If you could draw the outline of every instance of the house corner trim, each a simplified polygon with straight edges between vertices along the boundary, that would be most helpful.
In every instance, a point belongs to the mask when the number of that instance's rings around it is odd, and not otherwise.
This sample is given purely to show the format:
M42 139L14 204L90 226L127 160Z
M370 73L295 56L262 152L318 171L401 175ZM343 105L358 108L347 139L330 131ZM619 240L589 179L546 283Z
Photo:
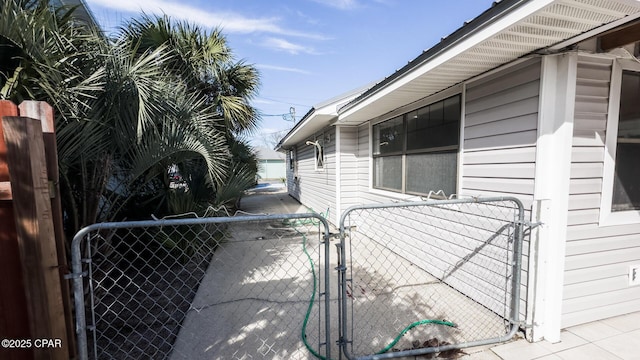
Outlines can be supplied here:
M529 270L533 277L529 282L530 291L528 321L534 326L531 330L531 340L535 341L545 339L553 343L560 341L565 252L567 233L570 177L577 70L577 53L571 53L544 56L542 60L535 177L533 221L544 224L531 233L532 239Z

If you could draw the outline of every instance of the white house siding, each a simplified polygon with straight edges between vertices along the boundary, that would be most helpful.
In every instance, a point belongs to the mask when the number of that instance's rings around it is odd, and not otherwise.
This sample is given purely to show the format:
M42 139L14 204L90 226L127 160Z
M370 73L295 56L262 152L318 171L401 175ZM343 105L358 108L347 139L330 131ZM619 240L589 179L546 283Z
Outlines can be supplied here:
M513 196L521 200L526 211L524 219L530 219L534 192L535 166L541 67L540 59L531 59L468 84L466 89L463 151L462 158L462 182L460 186L460 196ZM520 314L525 315L526 308L528 269L529 239L525 237L523 247L522 281Z
M340 166L338 187L336 190L340 195L340 211L342 212L350 206L359 204L358 195L358 136L359 132L357 127L348 127L342 126L337 129L340 135L336 137L340 143L339 149ZM340 214L335 214L339 218Z
M529 211L533 202L535 163L541 66L539 59L531 60L467 85L466 97L464 139L462 162L462 174L461 195L510 195L518 197Z
M640 224L601 227L598 226L605 150L604 144L608 105L612 60L584 55L579 57L577 73L577 81L568 222L567 242L562 311L562 326L566 327L640 310L640 287L628 287L629 265L640 263Z
M529 216L533 199L537 127L538 98L540 86L540 60L534 59L471 84L467 89L463 149L461 194L466 195L500 196L512 195L522 199ZM402 223L391 223L381 214L379 220L371 224L369 229L358 229L374 239L382 233L385 237L385 245L394 252L406 258L475 300L498 313L504 313L504 292L510 285L505 276L506 236L502 235L490 241L495 229L499 228L498 222L479 214L479 210L468 208L456 214L445 211L436 211L427 215L418 211L402 211ZM370 189L370 124L366 123L358 128L357 186L359 203L366 204L396 201L402 197L389 193ZM521 313L525 314L526 285L522 285ZM524 247L523 269L527 269L528 241ZM443 225L447 231L454 231L444 236L437 236ZM523 271L523 283L526 284L526 271Z
M316 212L325 214L329 208L329 215L327 219L331 222L335 222L336 204L336 133L334 127L330 127L316 134L307 140L313 141L316 139L325 139L324 144L325 161L324 168L320 170L316 170L315 165L315 157L314 146L301 143L296 145L297 164L296 177L289 189L289 193L307 207Z

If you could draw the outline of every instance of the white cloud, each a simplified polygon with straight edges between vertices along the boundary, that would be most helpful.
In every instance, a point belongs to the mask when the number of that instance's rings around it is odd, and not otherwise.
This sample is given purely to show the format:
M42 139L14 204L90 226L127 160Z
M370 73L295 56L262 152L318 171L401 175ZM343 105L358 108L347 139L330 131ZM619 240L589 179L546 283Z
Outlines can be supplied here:
M360 6L360 5L357 0L312 0L314 1L321 4L332 7L344 10L348 10L356 8Z
M96 5L115 10L127 12L143 12L148 14L159 15L168 14L177 19L189 21L207 27L221 27L225 32L234 33L243 33L262 32L321 40L326 39L323 35L308 33L285 29L279 25L280 19L272 17L255 18L251 18L232 12L212 12L176 2L163 0L140 0L136 1L128 0L86 0L91 5Z
M308 71L296 68L279 66L262 64L256 64L256 68L257 67L261 69L272 70L287 72L290 72L304 74L311 74Z
M271 48L276 50L283 51L296 55L300 53L304 53L308 54L317 55L318 53L313 48L293 43L284 39L271 37L265 40L262 44L262 46Z

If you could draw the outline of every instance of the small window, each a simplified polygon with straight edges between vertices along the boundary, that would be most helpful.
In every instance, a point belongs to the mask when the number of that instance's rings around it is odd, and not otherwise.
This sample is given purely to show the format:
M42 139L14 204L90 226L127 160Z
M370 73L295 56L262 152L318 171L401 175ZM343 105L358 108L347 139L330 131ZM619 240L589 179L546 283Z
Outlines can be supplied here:
M295 149L293 149L289 151L289 168L290 170L294 170L295 168Z
M322 139L316 139L314 144L315 162L315 168L316 170L320 170L324 169L324 161L325 163L324 154L324 147Z

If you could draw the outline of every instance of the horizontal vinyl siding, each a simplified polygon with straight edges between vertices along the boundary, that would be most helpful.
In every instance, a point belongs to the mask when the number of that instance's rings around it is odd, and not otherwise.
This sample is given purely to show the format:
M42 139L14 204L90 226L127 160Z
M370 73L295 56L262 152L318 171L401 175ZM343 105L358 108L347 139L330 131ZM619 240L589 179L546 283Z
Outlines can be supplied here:
M358 204L358 178L359 180L358 159L358 136L359 132L357 127L340 127L340 158L341 168L339 172L340 180L340 189L341 209L343 211L350 206Z
M464 142L462 159L463 169L461 195L512 195L521 199L527 209L531 208L533 197L535 170L535 161L540 82L540 61L536 59L498 73L467 86L465 112Z
M600 227L599 223L601 193L605 150L604 142L609 100L609 90L612 60L586 56L580 56L578 63L569 206L562 314L562 326L567 327L640 310L640 287L628 287L628 273L629 265L640 263L640 224Z
M466 97L462 162L461 196L513 196L521 200L526 211L525 218L530 220L534 189L536 148L541 66L539 59L530 60L467 85ZM529 241L528 236L524 241L523 248L521 305L520 312L524 319L526 311Z
M527 208L531 207L533 188L540 65L539 61L534 61L515 70L519 73L524 69L525 78L517 79L512 83L513 72L495 77L493 81L483 81L481 86L469 90L474 101L466 104L467 123L465 129L463 164L463 194L493 196L515 195L523 199ZM427 214L407 211L393 217L405 219L399 223L389 221L383 215L365 229L359 229L369 237L384 244L397 254L407 259L478 302L498 313L504 313L504 292L510 285L510 277L505 272L505 262L509 263L502 234L496 237L496 221L477 216L478 209L468 209L468 213L461 217L455 217L463 213L444 212ZM392 192L385 192L371 189L370 168L370 124L358 126L357 173L358 203L363 204L386 203L399 200ZM523 269L528 267L528 241L524 245ZM526 285L522 286L520 299L526 299ZM521 314L526 312L524 300L521 300ZM523 284L526 284L528 274L523 270Z
M512 227L506 226L513 217L513 209L481 204L465 204L461 205L444 205L440 207L412 207L357 211L353 213L350 224L356 226L356 231L362 233L394 253L408 260L477 302L497 313L503 315L508 314L510 305L506 299L505 293L511 289L510 263L512 263L510 238ZM384 257L383 253L373 255Z
M303 143L297 145L297 177L296 184L298 199L302 205L316 212L325 214L328 208L329 212L328 220L333 223L335 218L336 209L336 145L335 128L331 127L315 135L320 139L324 137L330 140L324 144L325 160L324 169L320 170L315 170L315 157L314 146ZM314 141L315 137L310 137L308 140Z

